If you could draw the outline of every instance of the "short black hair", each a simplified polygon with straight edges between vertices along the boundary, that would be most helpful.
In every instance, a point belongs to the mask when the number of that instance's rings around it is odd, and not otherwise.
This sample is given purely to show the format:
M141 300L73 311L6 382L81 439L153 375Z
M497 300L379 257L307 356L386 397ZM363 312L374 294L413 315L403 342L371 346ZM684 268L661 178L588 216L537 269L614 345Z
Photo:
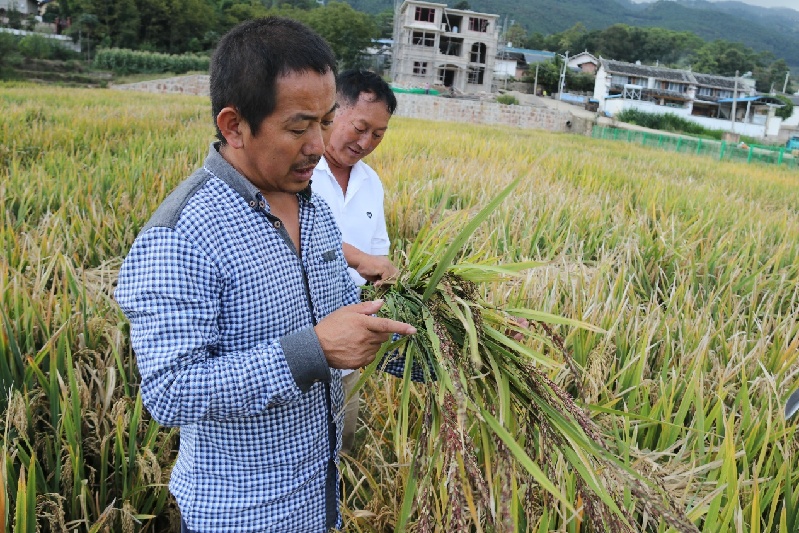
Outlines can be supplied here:
M356 104L361 93L371 93L375 95L377 101L381 101L385 103L389 114L393 115L397 106L397 99L390 87L382 78L373 72L362 69L352 69L343 71L339 74L336 80L337 90L337 99L340 105L350 106Z
M246 21L236 26L221 38L212 56L210 64L210 95L214 125L219 111L228 106L234 106L256 136L264 119L276 109L276 82L279 77L297 72L317 72L323 75L331 71L335 77L337 71L335 56L327 42L315 32L300 22L282 17L264 17ZM225 139L216 125L217 138L224 143Z

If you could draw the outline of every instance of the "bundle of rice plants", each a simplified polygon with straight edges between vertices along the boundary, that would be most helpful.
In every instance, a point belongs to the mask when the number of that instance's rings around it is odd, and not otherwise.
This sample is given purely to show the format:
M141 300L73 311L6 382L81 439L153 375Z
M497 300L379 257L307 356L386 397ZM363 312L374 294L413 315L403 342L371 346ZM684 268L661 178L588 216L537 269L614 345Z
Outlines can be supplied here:
M418 334L388 343L360 379L363 384L386 360L404 356L405 374L396 415L395 442L400 462L404 447L409 449L410 471L395 528L404 532L415 519L415 531L518 531L547 529L559 519L551 517L559 511L561 523L574 522L595 531L635 531L665 524L679 531L698 531L677 507L655 477L646 477L619 459L597 423L548 375L565 364L531 347L534 340L559 347L545 328L527 329L519 319L598 330L589 324L528 309L498 309L481 297L481 287L535 266L532 262L500 265L498 258L470 261L464 248L472 234L514 189L517 179L474 216L467 210L434 213L405 253L400 276L395 282L366 290L363 297L384 299L381 315L415 325ZM426 390L421 394L411 394L411 375L422 369Z

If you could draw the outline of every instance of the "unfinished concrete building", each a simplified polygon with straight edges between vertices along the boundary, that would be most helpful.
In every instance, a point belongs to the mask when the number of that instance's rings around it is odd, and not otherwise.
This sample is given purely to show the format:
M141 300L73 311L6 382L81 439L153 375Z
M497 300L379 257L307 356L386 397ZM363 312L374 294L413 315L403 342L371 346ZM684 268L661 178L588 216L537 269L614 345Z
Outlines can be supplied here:
M405 0L395 12L393 41L392 78L394 84L417 87L440 85L453 88L462 93L490 92L492 82L499 35L498 15L449 8L444 4L412 0Z

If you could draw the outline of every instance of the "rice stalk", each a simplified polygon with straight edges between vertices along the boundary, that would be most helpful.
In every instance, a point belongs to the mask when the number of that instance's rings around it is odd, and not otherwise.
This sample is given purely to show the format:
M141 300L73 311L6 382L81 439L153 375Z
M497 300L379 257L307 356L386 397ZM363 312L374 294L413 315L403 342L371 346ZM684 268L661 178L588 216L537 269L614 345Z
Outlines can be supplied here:
M647 478L616 458L600 427L544 371L562 365L511 337L520 330L518 318L537 320L557 348L563 350L563 340L553 334L546 322L596 329L587 324L526 309L502 310L480 298L477 284L513 275L522 268L518 265L480 267L464 258L462 249L469 237L519 182L511 183L480 212L467 220L468 213L449 213L435 226L428 222L406 254L401 276L393 283L366 292L365 298L383 298L382 315L413 324L420 333L397 342L406 367L398 418L396 443L415 443L402 517L395 530L403 531L413 502L419 531L432 531L431 508L447 508L442 524L450 531L466 531L471 527L496 531L519 530L524 519L513 504L537 491L541 499L553 498L572 514L581 516L595 531L634 531L641 517L652 517L651 528L661 521L678 531L699 531L675 505L655 474ZM409 382L411 362L422 368L429 386L423 406L417 406L424 414L414 427L409 421L410 405ZM564 461L574 473L582 508L577 510L552 477L553 466ZM618 487L627 487L634 502L630 506ZM447 490L435 492L439 481ZM454 260L460 255L464 266ZM360 382L372 373L367 370Z

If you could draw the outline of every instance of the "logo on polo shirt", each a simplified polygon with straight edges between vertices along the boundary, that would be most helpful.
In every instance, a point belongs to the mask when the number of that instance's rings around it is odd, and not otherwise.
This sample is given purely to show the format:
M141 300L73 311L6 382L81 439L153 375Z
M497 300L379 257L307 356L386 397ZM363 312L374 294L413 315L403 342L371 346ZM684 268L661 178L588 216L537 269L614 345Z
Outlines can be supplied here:
M372 217L372 213L370 212L366 212L367 217L371 219Z

